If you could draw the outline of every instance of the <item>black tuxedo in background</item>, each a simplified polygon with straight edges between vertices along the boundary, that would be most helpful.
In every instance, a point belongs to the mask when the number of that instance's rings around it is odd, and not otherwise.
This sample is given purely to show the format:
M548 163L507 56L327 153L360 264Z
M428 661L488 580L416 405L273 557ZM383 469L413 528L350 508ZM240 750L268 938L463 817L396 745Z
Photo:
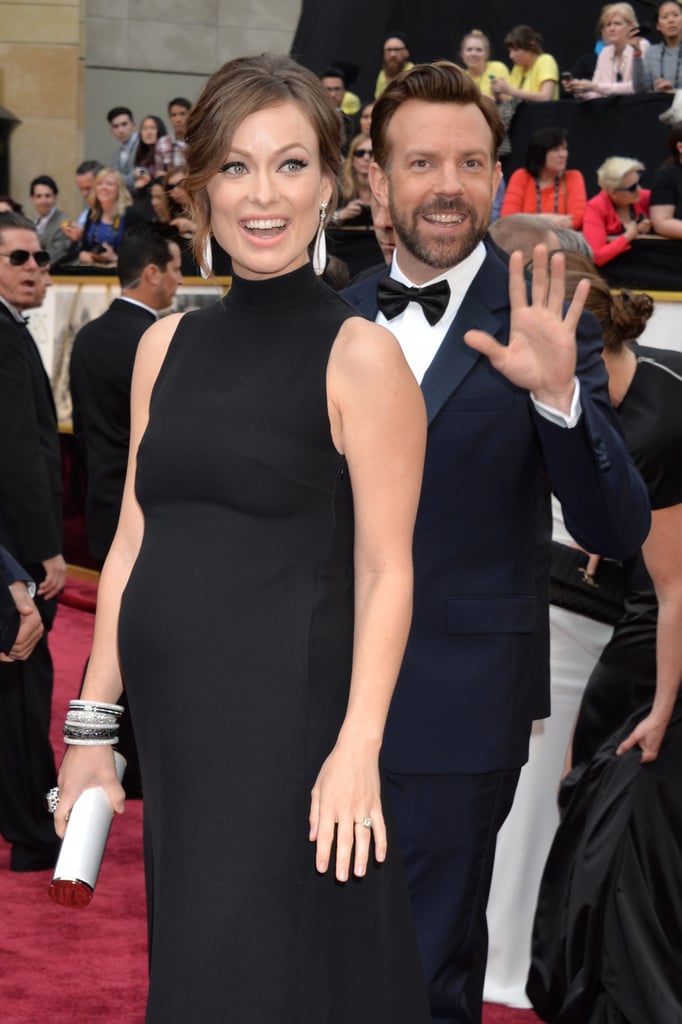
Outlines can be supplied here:
M123 496L130 435L130 396L133 367L140 338L156 319L152 311L124 298L117 298L104 314L83 327L75 337L70 364L70 387L72 396L74 433L85 462L87 475L86 506L86 523L90 553L100 564L105 560L116 530ZM139 764L130 715L125 713L121 719L118 748L127 761L125 787L129 798L141 795ZM127 708L125 692L120 701Z
M142 335L156 319L151 311L125 299L116 299L105 313L81 328L74 341L70 365L70 386L73 404L73 421L74 433L87 468L86 522L90 552L101 564L106 557L116 529L122 500L128 454L130 431L130 396L132 372L138 344Z
M532 720L549 714L548 556L551 531L550 494L552 488L563 503L567 526L586 549L620 559L640 548L649 526L649 506L645 487L630 458L609 400L598 325L591 315L580 320L577 372L581 385L581 418L573 430L560 427L539 415L528 392L510 383L462 339L467 329L480 328L507 345L510 321L508 268L490 248L421 384L428 413L428 436L423 485L414 536L414 613L409 639L386 725L382 761L404 856L434 1022L479 1021L487 946L485 911L497 833L511 805L521 765L526 761ZM363 314L375 320L377 283L386 269L346 290L343 295Z
M38 349L26 326L16 320L5 305L0 302L0 542L8 548L38 584L46 575L41 562L62 553L62 501L61 460L56 415L50 386ZM0 831L12 845L11 865L16 871L52 866L57 845L51 817L43 806L44 793L56 782L54 759L49 739L53 670L46 637L56 614L57 601L35 597L46 631L27 661L0 664Z

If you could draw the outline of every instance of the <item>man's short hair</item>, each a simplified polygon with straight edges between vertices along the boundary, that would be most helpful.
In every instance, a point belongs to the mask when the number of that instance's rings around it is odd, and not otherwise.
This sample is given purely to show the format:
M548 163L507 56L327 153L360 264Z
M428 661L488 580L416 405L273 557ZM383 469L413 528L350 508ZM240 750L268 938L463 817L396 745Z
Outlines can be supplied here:
M122 106L118 106L109 110L107 114L107 121L111 124L114 119L121 116L128 116L132 122L134 120L132 112L128 107Z
M40 175L31 181L29 194L32 196L36 187L40 186L44 186L48 188L56 195L58 194L58 188L56 183L53 178L47 175Z
M172 106L180 106L184 108L189 111L192 107L191 102L187 98L181 97L177 97L169 101L168 106L169 113Z
M318 77L320 81L326 78L339 78L343 83L345 89L346 86L346 75L341 68L334 66L328 66L319 73Z
M130 289L139 285L144 269L152 263L164 272L172 258L169 246L171 242L179 243L179 235L175 229L147 222L141 222L131 227L125 232L118 251L117 273L122 289Z
M75 175L82 175L87 173L91 173L95 174L104 168L104 165L100 162L96 160L85 160L76 168Z
M373 107L371 123L371 136L374 159L383 169L387 168L390 155L388 139L388 130L391 119L402 104L413 99L433 103L446 103L478 106L491 130L493 159L496 160L497 152L505 134L504 124L494 101L481 93L478 87L468 73L456 64L445 60L427 64L419 64L408 70L401 72L395 80L388 85Z
M0 212L0 244L3 242L5 230L19 228L17 229L29 230L38 236L36 225L22 214L7 211L9 212Z

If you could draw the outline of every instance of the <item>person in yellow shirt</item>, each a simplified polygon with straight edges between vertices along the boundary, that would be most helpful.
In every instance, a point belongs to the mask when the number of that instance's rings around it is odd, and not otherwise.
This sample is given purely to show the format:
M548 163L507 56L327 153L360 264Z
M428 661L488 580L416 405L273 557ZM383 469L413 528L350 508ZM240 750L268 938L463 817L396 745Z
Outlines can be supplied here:
M377 78L375 90L375 98L379 97L387 85L395 79L403 70L408 70L414 66L409 60L410 54L406 35L401 32L393 32L385 40L383 46L383 64Z
M462 38L460 49L460 57L467 71L485 95L492 95L491 82L495 79L509 80L509 71L506 65L500 61L490 61L490 43L488 38L480 29L471 29L473 30Z
M497 98L513 97L521 100L535 102L544 102L559 99L559 70L556 60L549 54L543 52L541 35L528 25L518 25L507 33L504 42L513 65L509 79L495 78L491 83L492 95Z

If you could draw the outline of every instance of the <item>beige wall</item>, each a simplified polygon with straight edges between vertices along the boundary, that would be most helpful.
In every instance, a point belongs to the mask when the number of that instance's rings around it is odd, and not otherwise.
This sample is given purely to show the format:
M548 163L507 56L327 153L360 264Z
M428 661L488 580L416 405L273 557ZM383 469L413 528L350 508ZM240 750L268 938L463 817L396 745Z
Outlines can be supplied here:
M86 73L85 130L85 157L109 162L114 146L106 121L106 111L117 104L131 107L138 124L146 114L156 114L166 119L167 101L178 94L195 101L209 73L232 57L269 50L289 52L300 14L301 0L114 0L85 0Z
M195 99L207 76L224 61L236 56L267 50L289 52L300 13L301 0L60 0L43 0L42 4L24 0L0 2L0 102L22 122L11 135L11 193L31 215L34 209L28 200L28 184L35 175L49 172L60 185L60 205L69 215L77 214L83 205L74 185L74 169L83 158L94 158L109 162L115 143L108 130L106 111L117 104L130 106L138 120L152 112L165 118L167 100L178 94Z
M30 0L14 0L13 4L0 2L0 66L3 70L1 103L22 122L14 130L11 137L10 186L12 196L23 204L26 214L33 216L34 210L28 196L28 187L32 178L44 172L52 175L60 187L60 206L71 213L77 204L73 185L74 153L79 153L82 143L82 77L80 55L80 0L35 3Z

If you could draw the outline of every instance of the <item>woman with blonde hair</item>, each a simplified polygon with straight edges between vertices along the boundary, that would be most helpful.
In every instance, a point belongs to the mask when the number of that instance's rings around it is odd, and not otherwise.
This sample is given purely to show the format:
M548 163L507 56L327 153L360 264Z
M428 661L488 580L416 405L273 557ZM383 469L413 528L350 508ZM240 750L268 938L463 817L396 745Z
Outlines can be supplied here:
M112 168L102 168L95 177L93 189L88 201L90 206L83 230L79 262L84 265L104 264L113 266L117 260L117 252L126 229L132 223L140 219L132 207L132 197L120 172Z
M580 99L585 100L606 96L632 94L634 90L633 83L633 66L638 53L645 53L649 45L647 41L640 38L637 18L633 7L627 1L608 4L602 9L599 25L603 40L606 44L600 52L592 80L586 79L571 79L562 83L565 90Z
M332 224L371 224L370 204L372 196L369 180L369 169L372 158L372 144L369 135L358 134L352 140L343 168L341 186L342 206L332 214Z
M640 177L645 165L633 158L615 156L607 159L597 170L598 183L601 191L586 203L583 221L583 233L592 250L595 266L602 266L630 249L632 241L638 237L651 231L651 223L649 217L650 190L640 188Z
M502 61L490 61L490 43L488 38L480 29L473 29L463 37L460 47L460 56L467 72L485 95L492 95L491 83L494 79L509 80L509 69Z

